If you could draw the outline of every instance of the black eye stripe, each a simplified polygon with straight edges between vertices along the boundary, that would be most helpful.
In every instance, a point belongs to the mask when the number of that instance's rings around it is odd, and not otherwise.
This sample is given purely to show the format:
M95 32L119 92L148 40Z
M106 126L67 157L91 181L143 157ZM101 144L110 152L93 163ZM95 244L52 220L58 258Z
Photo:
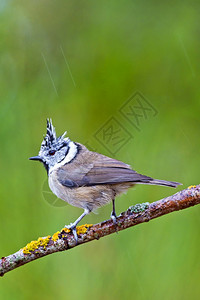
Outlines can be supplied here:
M70 147L67 147L67 151L66 151L65 155L66 157L69 151Z
M59 148L56 150L58 151L64 147L68 145L66 144L64 144ZM69 147L68 146L68 148L69 148Z
M64 147L68 145L65 144L63 145L59 148L57 150L51 149L53 150L49 150L48 154L49 152L49 155L53 156L56 152L60 150ZM67 147L67 150L65 155L67 155L69 151L69 147Z
M65 153L65 155L59 162L59 163L63 161L66 157L69 151L70 147L67 147L67 149ZM66 146L66 145L65 144L65 146ZM61 146L61 148L62 148L62 147Z

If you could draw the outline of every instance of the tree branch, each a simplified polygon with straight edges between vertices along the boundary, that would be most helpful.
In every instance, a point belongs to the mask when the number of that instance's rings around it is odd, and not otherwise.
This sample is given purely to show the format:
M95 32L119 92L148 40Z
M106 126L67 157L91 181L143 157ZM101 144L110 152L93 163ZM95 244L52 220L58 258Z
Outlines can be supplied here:
M196 186L192 186L173 195L150 204L149 203L137 204L131 207L125 212L121 213L119 217L117 217L117 224L115 225L111 219L95 225L83 225L77 227L78 239L78 244L77 244L71 232L66 227L59 232L57 232L52 236L48 236L43 238L39 238L37 241L33 241L17 252L1 259L0 260L0 276L3 276L5 273L34 260L47 255L61 251L68 250L81 244L106 236L115 232L120 231L135 225L152 220L153 219L169 213L190 207L200 203L200 185Z

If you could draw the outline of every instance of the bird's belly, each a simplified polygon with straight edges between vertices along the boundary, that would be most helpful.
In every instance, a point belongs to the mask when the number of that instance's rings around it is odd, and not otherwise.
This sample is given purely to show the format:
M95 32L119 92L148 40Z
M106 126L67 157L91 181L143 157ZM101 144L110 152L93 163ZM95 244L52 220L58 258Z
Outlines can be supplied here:
M86 186L74 188L70 188L63 185L57 180L56 172L52 172L49 176L49 186L52 192L59 198L65 201L74 206L85 209L87 208L91 211L96 209L108 203L114 198L115 194L113 190L110 185L103 185L89 186L91 187Z
M85 186L73 188L70 188L63 185L57 180L57 176L56 172L52 172L49 176L49 186L53 193L59 198L65 201L74 206L92 211L108 203L113 199L119 194L126 192L129 187L133 185L132 183L123 184L105 185Z

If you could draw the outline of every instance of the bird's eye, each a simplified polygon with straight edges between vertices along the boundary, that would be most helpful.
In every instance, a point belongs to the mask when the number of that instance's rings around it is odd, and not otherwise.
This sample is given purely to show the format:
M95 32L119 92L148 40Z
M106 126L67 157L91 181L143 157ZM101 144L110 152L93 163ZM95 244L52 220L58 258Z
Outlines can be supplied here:
M54 155L56 151L54 150L50 150L49 153L49 155L53 156Z

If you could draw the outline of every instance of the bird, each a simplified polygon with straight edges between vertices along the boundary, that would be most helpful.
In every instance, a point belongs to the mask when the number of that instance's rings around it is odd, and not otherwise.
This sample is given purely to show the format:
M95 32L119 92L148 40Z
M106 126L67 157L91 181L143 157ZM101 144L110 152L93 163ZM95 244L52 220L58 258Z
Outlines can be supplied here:
M140 174L134 170L127 164L121 161L87 149L83 144L71 141L69 137L66 137L67 132L58 137L56 136L56 132L51 119L47 119L47 129L46 134L43 138L38 156L31 157L28 159L42 162L47 172L49 186L52 192L59 198L65 201L71 205L83 209L84 211L75 222L65 225L72 232L77 243L78 243L78 238L76 229L77 225L85 216L108 203L112 201L112 208L111 217L115 225L117 222L117 217L115 207L115 197L125 192L136 184L145 184L166 186L175 188L182 183L170 181L154 179L148 176Z

